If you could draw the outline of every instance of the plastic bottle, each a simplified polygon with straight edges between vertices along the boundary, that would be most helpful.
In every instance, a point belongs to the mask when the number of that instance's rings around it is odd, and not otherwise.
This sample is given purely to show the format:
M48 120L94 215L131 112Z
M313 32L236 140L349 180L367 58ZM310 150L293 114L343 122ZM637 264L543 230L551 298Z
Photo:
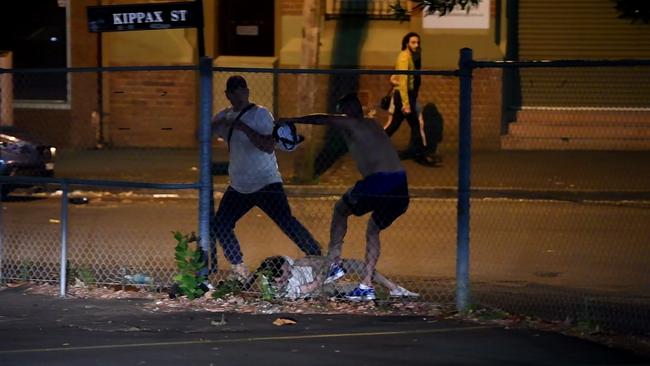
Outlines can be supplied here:
M133 284L152 284L153 282L153 278L151 278L151 277L141 273L138 273L134 275L126 275L124 276L126 280Z

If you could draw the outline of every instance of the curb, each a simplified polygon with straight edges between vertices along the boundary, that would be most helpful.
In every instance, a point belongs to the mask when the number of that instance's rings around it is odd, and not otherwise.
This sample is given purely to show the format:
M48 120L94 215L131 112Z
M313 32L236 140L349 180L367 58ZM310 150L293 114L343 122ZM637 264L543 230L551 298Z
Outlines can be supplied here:
M511 187L498 188L480 187L470 190L471 199L501 199L524 200L544 200L577 202L592 201L600 201L621 202L628 201L650 203L650 190L614 190L610 191L596 190L560 190L526 189ZM135 188L131 189L123 188L121 189L98 189L74 190L69 193L70 197L87 196L93 197L108 196L114 196L120 198L169 198L198 199L198 191L194 189L160 190L145 188L141 189ZM347 186L290 185L289 185L284 185L284 189L288 196L301 198L334 196L338 198L348 190ZM411 198L444 199L457 199L457 187L409 187ZM29 194L24 194L36 197L60 196L60 191ZM215 196L220 196L227 188L227 184L214 184ZM22 196L18 191L14 196Z

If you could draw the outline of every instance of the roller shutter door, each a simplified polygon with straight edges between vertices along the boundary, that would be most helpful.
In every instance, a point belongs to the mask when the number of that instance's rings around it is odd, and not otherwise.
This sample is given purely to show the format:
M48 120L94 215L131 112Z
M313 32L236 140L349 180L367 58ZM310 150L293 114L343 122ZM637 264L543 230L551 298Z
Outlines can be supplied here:
M639 22L633 24L627 19L619 19L612 0L519 0L519 56L520 60L562 59L650 59L650 25ZM650 108L650 67L620 68L521 69L522 106L533 107L644 108Z

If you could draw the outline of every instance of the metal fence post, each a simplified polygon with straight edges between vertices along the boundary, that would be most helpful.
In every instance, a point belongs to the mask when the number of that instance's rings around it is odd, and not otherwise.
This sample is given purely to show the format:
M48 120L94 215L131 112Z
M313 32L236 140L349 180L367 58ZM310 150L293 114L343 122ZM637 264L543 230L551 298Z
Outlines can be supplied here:
M211 149L211 129L213 86L212 58L208 57L201 57L199 62L200 84L199 142L200 146L199 215L199 230L200 246L205 253L209 253L210 237L210 225L213 195ZM216 262L216 257L211 259Z
M472 49L464 48L460 52L459 68L460 74L459 126L459 155L458 178L457 221L457 249L456 272L456 305L459 311L464 312L468 309L470 298L469 262L470 258L470 199L471 157L471 117L472 95Z
M67 247L68 225L68 192L69 188L67 183L63 182L62 186L61 205L61 218L60 222L61 238L61 247L60 270L60 297L65 297L67 276Z
M4 206L2 202L2 198L0 198L0 285L4 283L3 262L3 258L4 252L3 248L4 230L3 214ZM0 191L2 187L2 184L0 184Z

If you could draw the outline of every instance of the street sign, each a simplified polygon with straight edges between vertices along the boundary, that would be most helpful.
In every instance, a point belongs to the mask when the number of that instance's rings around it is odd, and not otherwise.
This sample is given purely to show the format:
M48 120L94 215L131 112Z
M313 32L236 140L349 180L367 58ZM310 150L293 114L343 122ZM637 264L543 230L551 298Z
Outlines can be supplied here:
M108 6L91 6L87 7L88 24L89 32L131 31L140 30L153 30L177 28L202 28L203 24L203 19L201 6L200 2L194 1L189 2L182 2L139 4L118 5Z

